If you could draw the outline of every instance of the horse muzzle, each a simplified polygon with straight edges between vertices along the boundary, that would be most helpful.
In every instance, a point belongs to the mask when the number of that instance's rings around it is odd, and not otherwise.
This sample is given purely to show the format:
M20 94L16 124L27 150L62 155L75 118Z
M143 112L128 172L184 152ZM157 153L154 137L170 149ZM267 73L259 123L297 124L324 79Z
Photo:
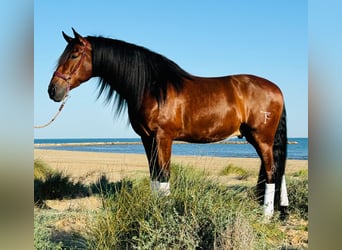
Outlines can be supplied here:
M54 83L50 83L49 88L48 86L48 91L50 99L51 99L56 102L59 102L63 100L66 95L67 91L67 87L63 87L59 86L58 85Z

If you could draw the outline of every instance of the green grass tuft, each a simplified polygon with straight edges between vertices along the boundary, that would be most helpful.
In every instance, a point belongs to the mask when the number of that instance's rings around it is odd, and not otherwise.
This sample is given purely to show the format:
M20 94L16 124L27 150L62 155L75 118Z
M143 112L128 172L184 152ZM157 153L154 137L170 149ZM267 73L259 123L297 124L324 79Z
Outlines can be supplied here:
M44 163L40 161L34 161L34 201L37 206L42 207L44 206L44 201L48 199L55 199L72 198L79 197L88 196L90 191L88 187L79 182L75 182L70 179L70 177L60 172L54 171L51 169Z
M292 174L293 177L306 178L308 178L308 170L306 169L304 170L300 170Z
M237 175L237 178L240 180L247 180L248 178L251 174L247 171L244 169L240 167L238 167L232 164L229 164L228 166L223 169L220 173L221 176L233 175Z
M54 171L49 167L43 161L39 160L35 160L34 163L34 179L42 180L42 181L46 180L47 176L51 175Z
M290 214L294 214L298 216L300 218L307 220L308 218L308 179L306 178L302 178L298 179L290 178L287 184L288 188L289 204L290 204L289 209Z

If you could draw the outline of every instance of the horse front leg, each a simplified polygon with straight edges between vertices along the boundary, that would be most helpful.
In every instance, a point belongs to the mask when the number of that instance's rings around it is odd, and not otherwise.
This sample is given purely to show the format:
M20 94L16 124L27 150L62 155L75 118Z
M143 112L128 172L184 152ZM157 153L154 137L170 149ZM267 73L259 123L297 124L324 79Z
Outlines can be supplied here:
M170 177L170 161L171 155L172 139L168 138L156 136L154 137L142 138L149 164L150 171L151 185L152 190L164 195L170 195L170 185L169 181Z

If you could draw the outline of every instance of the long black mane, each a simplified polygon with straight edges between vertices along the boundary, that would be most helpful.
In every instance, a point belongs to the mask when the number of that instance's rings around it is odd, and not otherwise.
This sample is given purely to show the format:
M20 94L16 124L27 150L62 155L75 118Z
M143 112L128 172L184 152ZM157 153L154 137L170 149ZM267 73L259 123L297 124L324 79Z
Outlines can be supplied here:
M159 104L166 100L167 94L167 88L170 83L178 92L182 88L184 78L191 79L191 75L182 69L174 62L161 55L139 46L122 41L100 37L94 37L90 36L85 38L91 43L92 49L92 58L93 76L100 77L99 84L99 97L103 92L107 92L107 101L111 101L113 96L119 113L127 105L131 108L135 109L136 111L140 109L143 97L145 93L150 93L155 97Z

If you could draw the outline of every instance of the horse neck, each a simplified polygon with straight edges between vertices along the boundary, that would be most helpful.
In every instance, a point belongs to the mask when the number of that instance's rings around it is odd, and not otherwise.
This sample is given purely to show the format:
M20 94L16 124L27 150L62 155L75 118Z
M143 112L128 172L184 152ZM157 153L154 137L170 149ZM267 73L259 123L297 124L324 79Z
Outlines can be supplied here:
M90 41L93 49L93 76L101 77L100 84L100 95L104 89L107 91L107 97L108 101L113 95L114 91L118 94L115 97L119 104L120 109L124 103L138 111L141 107L145 93L150 93L159 103L163 103L166 98L168 85L171 84L177 91L182 88L184 78L189 79L193 77L183 70L176 64L168 59L160 55L141 47L118 40L90 37Z
M138 95L138 92L142 89L133 88L128 81L127 71L122 70L120 71L119 67L121 62L113 61L114 55L110 54L114 52L110 50L107 53L104 49L99 52L95 49L93 52L93 70L92 77L100 77L99 85L100 89L99 96L105 91L107 95L107 101L111 101L113 97L117 106L117 110L120 114L120 112L127 107L130 109L138 110L142 101L142 95ZM102 60L97 60L100 58Z

